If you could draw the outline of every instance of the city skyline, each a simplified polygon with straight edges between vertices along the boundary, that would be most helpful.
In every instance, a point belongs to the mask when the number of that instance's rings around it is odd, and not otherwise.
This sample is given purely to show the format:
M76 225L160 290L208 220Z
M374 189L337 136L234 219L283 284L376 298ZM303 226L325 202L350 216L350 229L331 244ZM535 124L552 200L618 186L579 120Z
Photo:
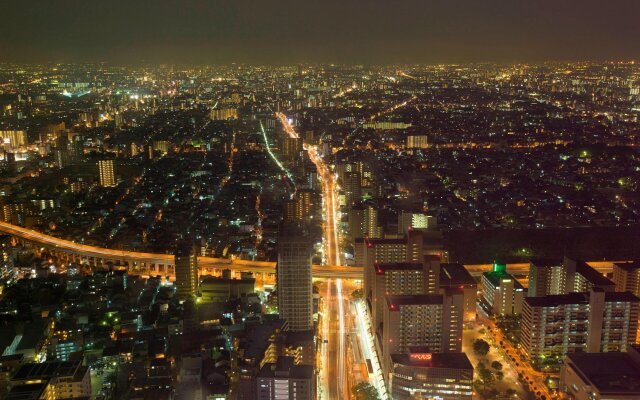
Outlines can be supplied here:
M632 62L590 62L529 65L479 64L395 67L298 64L283 66L128 67L103 64L0 65L0 322L3 375L0 396L65 399L64 394L134 400L140 394L163 400L189 400L199 396L224 400L414 399L434 396L446 400L492 400L499 396L527 400L557 400L561 392L578 396L589 371L586 364L568 364L586 350L592 359L617 359L637 369L638 289L640 216L638 138L640 131L640 66ZM614 373L598 393L618 390ZM640 394L632 384L625 392ZM69 385L68 373L78 377Z

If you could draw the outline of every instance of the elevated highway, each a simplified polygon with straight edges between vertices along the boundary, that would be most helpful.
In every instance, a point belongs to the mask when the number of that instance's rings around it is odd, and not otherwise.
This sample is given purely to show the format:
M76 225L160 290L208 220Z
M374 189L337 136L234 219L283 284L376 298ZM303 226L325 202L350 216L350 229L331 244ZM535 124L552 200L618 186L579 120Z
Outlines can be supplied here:
M138 252L104 248L82 244L48 235L37 231L0 221L0 232L30 243L49 249L52 253L74 262L83 262L96 266L110 263L127 267L132 273L147 274L160 274L173 277L174 258L172 254ZM214 273L221 270L226 269L236 272L251 272L257 274L275 274L275 262L255 261L208 257L198 257L198 263L201 273ZM313 265L314 278L335 278L362 279L362 268L343 266L329 266Z
M0 221L0 232L16 238L48 249L53 253L74 262L82 262L97 266L110 263L127 267L131 273L157 275L174 276L174 258L172 254L136 252L104 248L82 244L59 238L26 228ZM251 272L255 274L275 274L275 262L243 260L208 257L198 257L198 264L202 274L214 274L224 269L228 269L234 272ZM362 279L363 267L328 265L313 265L313 277L323 279L329 278ZM589 261L588 263L603 274L611 271L614 263L623 261ZM528 272L529 266L526 262L516 264L508 264L507 268L509 272L515 275L523 275ZM478 276L492 268L491 264L464 265L473 276Z

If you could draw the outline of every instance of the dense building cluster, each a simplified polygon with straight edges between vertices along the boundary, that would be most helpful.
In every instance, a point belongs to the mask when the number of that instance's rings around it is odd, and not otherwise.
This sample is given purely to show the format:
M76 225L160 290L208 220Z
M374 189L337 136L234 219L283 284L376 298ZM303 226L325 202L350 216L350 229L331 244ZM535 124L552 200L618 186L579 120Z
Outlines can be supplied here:
M640 67L633 63L584 63L530 65L344 66L335 65L180 67L118 67L106 65L0 65L0 398L14 399L325 399L375 396L386 399L554 398L560 391L579 399L637 395L640 264L630 261L637 247L603 264L580 261L571 252L588 244L550 251L555 258L539 258L529 245L503 251L490 233L573 232L583 228L623 233L640 225ZM477 266L466 262L459 248L474 249L459 232L486 235L487 251ZM601 361L627 365L631 384L624 390L609 375L590 365ZM495 260L506 255L525 264L506 264ZM612 256L594 247L596 259Z

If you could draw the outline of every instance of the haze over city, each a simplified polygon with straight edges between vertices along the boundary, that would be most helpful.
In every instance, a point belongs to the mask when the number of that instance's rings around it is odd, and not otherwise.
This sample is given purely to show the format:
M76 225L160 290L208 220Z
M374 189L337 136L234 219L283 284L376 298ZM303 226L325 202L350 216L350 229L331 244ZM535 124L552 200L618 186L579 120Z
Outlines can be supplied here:
M565 1L544 0L536 1L489 0L480 2L467 0L447 1L418 0L388 1L329 0L320 2L284 0L258 1L185 0L181 1L72 1L68 0L48 1L3 1L0 52L4 61L27 62L106 62L120 64L161 63L196 64L223 64L235 62L278 65L303 62L391 64L410 63L519 62L609 60L633 60L640 52L640 28L637 23L640 6L635 0L618 0L605 4L599 0Z
M640 29L638 1L352 1L26 1L4 1L0 29L0 399L15 400L294 400L628 400L640 398Z

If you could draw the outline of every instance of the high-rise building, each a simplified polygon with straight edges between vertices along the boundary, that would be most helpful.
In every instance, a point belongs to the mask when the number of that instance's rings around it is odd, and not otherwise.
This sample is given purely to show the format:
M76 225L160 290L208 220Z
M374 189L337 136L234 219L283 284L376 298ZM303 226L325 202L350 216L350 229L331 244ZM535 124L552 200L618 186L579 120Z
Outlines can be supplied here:
M524 287L511 275L507 273L505 264L494 263L492 271L484 272L482 276L482 289L483 296L480 304L488 315L516 315L521 314L524 296Z
M114 159L106 159L104 160L99 160L98 162L99 176L99 180L100 186L105 187L116 187L116 182L114 168Z
M588 292L525 298L522 313L522 330L521 343L525 352L534 363L553 357L564 357L567 353L582 352L597 352L624 351L628 345L635 343L638 324L638 311L640 299L629 292L605 292L599 288Z
M210 119L215 121L218 120L230 120L238 118L238 112L237 108L219 108L221 109L216 108L210 110Z
M398 215L398 233L403 235L408 233L412 229L432 229L437 228L437 223L436 218L425 213L419 212L415 212L401 211Z
M178 243L174 255L175 273L176 279L175 283L177 288L176 292L178 297L185 300L190 299L195 299L198 288L198 280L197 249L193 242L186 240L182 240Z
M281 144L282 150L281 148L282 155L284 160L290 163L299 163L302 159L301 155L303 150L303 145L302 138L294 138L287 136L282 138Z
M311 260L312 256L312 246L309 238L301 224L289 223L282 223L279 229L278 239L277 285L278 295L278 304L280 317L286 321L291 331L308 331L313 329L313 304Z
M167 154L173 148L172 143L166 140L156 140L158 141L153 141L153 150L163 154Z
M355 238L355 263L359 266L371 266L375 263L414 262L422 262L424 255L433 255L438 257L442 261L446 262L448 257L447 252L443 249L442 235L440 231L436 230L431 231L411 230L402 238Z
M266 363L261 369L256 379L258 400L311 400L315 399L315 387L313 366L309 365L295 365L294 360L290 357L280 356L275 363Z
M613 281L615 284L615 290L619 292L630 292L637 296L640 296L640 262L636 261L635 262L615 263L613 267Z
M401 295L387 295L384 311L382 337L383 370L388 373L392 365L391 354L408 354L411 347L418 346L426 348L431 352L460 352L462 341L463 311L464 304L462 291L451 289L446 289L443 294Z
M564 257L563 261L557 260L547 260L535 259L530 262L528 295L533 297L589 291L594 288L599 288L607 291L611 291L615 290L615 284L603 275L583 261Z
M427 149L428 147L428 137L425 135L409 135L408 137L407 135L406 145L407 149Z
M464 296L464 321L472 321L476 319L476 310L477 288L478 286L476 281L462 264L452 263L442 263L440 266L440 274L439 276L441 289L447 288L463 290Z
M530 261L528 293L528 296L539 297L539 296L565 294L566 281L573 278L573 271L567 271L560 260L548 260L536 259Z
M309 189L300 189L295 192L294 198L285 203L285 213L284 217L286 221L304 223L308 223L310 219L313 219L315 211L320 209L316 206L320 200L317 192Z
M365 281L365 292L372 294L366 298L371 310L374 332L378 330L383 321L384 309L386 305L385 294L404 295L437 294L440 292L440 288L435 286L438 281L440 264L438 259L429 259L422 263L394 263L378 264L374 265L374 273L368 275L374 278L371 282Z
M360 201L362 197L361 192L361 174L357 171L349 171L344 173L344 177L341 184L344 194L344 204L349 207L352 206L355 202Z
M414 347L406 354L391 354L391 362L390 393L393 400L431 399L452 400L471 400L473 393L473 367L465 353L442 353L432 352L425 348Z
M23 130L0 130L0 136L3 140L3 143L9 150L18 148L27 144L27 132Z

